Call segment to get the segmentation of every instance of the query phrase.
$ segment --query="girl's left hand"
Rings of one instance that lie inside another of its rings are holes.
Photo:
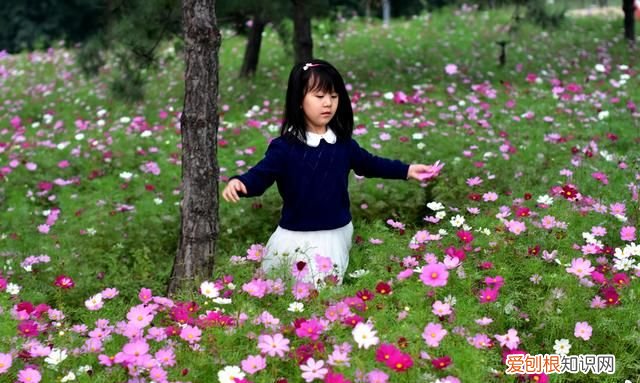
[[[410,165],[408,170],[407,179],[414,179],[420,181],[424,181],[434,176],[433,171],[434,170],[432,165],[415,164]]]

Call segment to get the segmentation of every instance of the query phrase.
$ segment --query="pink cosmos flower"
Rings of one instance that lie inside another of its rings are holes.
[[[609,182],[606,174],[601,172],[595,172],[591,174],[592,177],[598,181],[600,181],[602,184],[607,185]]]
[[[175,355],[172,349],[167,347],[168,348],[163,348],[157,351],[154,355],[154,359],[162,366],[166,367],[170,367],[175,366],[176,362]]]
[[[440,324],[430,322],[426,326],[423,332],[422,336],[428,346],[433,347],[438,347],[441,341],[448,332],[447,330],[443,328]]]
[[[445,286],[447,283],[449,274],[447,270],[445,265],[441,263],[432,263],[434,264],[429,264],[423,267],[421,272],[420,279],[425,285],[434,287]]]
[[[332,258],[322,256],[318,254],[315,257],[316,267],[318,271],[319,272],[324,274],[329,273],[333,270],[333,263],[331,259]]]
[[[574,333],[576,337],[584,339],[586,341],[588,341],[592,335],[592,327],[587,323],[589,322],[577,322],[575,326]]]
[[[125,355],[133,356],[134,357],[138,357],[145,354],[149,351],[149,347],[148,343],[142,340],[130,342],[123,346],[122,351]]]
[[[469,178],[466,180],[466,184],[471,187],[477,186],[481,184],[482,184],[483,180],[480,177],[476,176],[477,177]]]
[[[432,312],[439,317],[442,317],[448,315],[452,313],[450,305],[442,302],[438,300],[432,304]]]
[[[506,347],[511,350],[513,350],[517,348],[520,342],[517,330],[512,328],[508,330],[507,334],[502,335],[496,334],[495,337],[498,341],[501,347]]]
[[[7,353],[0,353],[0,374],[6,373],[12,365],[12,359],[11,354]]]
[[[246,292],[251,296],[258,298],[262,298],[266,294],[267,286],[266,282],[261,279],[255,279],[247,283],[243,284],[242,290]]]
[[[191,344],[196,343],[199,341],[202,334],[202,331],[196,326],[184,325],[186,326],[182,328],[180,333],[180,337]]]
[[[458,73],[458,68],[456,64],[449,63],[451,64],[447,64],[444,69],[446,74],[451,75]]]
[[[144,328],[150,324],[154,317],[149,308],[142,305],[138,305],[131,308],[127,314],[127,318],[131,324],[139,328]]]
[[[381,370],[376,369],[369,372],[366,376],[366,383],[388,383],[389,376]]]
[[[312,358],[309,358],[306,363],[300,366],[300,368],[303,372],[301,377],[308,383],[309,383],[316,379],[324,379],[325,375],[328,373],[328,369],[324,367],[325,364],[323,360],[316,361]]]
[[[636,228],[633,226],[625,226],[621,228],[620,233],[621,240],[626,241],[635,241],[636,239]]]
[[[152,290],[147,288],[141,288],[141,289],[138,296],[140,300],[144,303],[148,303],[152,298],[153,297],[152,292]]]
[[[505,222],[506,228],[507,226],[508,231],[516,235],[518,235],[526,231],[526,224],[523,222],[518,221],[514,220],[510,220]]]
[[[250,246],[250,247],[247,251],[247,259],[259,262],[261,261],[265,254],[265,247],[260,244],[254,244]]]
[[[571,266],[566,268],[566,271],[579,277],[579,278],[583,278],[591,274],[595,269],[595,268],[591,266],[591,262],[582,258],[574,258],[571,262]]]
[[[40,382],[42,377],[39,371],[32,368],[28,368],[21,370],[18,374],[18,381],[22,383],[38,383]]]
[[[484,202],[492,202],[497,200],[498,196],[495,192],[486,192],[488,193],[484,193],[482,197]]]
[[[297,281],[292,287],[292,293],[293,295],[296,300],[300,300],[305,298],[309,296],[310,293],[314,286],[308,283],[304,282]]]
[[[289,346],[290,341],[281,334],[279,333],[272,335],[260,335],[258,338],[258,347],[262,353],[273,357],[277,355],[280,357],[284,357],[285,353],[289,351]]]
[[[245,359],[241,363],[242,370],[251,375],[266,368],[266,358],[260,355],[250,355]]]
[[[492,343],[490,338],[485,334],[481,333],[479,333],[474,336],[467,339],[470,344],[479,349],[483,349],[491,347]]]

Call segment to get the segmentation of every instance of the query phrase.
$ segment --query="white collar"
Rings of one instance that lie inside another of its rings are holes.
[[[332,144],[336,143],[337,137],[333,131],[328,127],[327,127],[326,131],[323,135],[307,131],[306,134],[306,143],[308,146],[315,147],[319,146],[321,139],[324,139],[327,143]]]

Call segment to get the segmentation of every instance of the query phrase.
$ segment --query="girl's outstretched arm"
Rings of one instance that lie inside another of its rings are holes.
[[[275,182],[278,177],[284,170],[286,158],[286,143],[278,138],[272,141],[267,149],[265,156],[261,161],[244,174],[232,177],[227,186],[223,192],[223,198],[226,192],[233,202],[237,201],[234,197],[247,197],[260,196]]]

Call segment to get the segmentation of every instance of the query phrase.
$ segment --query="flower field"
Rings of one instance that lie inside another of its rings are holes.
[[[356,118],[355,140],[373,154],[415,163],[443,164],[436,179],[422,183],[350,177],[350,191],[355,232],[346,281],[336,286],[323,254],[315,256],[323,287],[301,282],[310,266],[301,262],[277,274],[263,275],[258,270],[267,239],[276,226],[281,204],[275,187],[257,198],[220,206],[220,237],[215,274],[173,298],[164,295],[179,235],[181,156],[179,120],[183,94],[183,61],[170,44],[161,49],[159,70],[149,70],[146,101],[126,104],[109,96],[107,79],[116,67],[106,66],[97,78],[84,78],[76,64],[76,51],[62,47],[16,55],[0,52],[0,382],[116,382],[325,383],[494,382],[640,382],[640,242],[638,233],[640,172],[640,94],[637,52],[630,51],[622,37],[621,20],[570,19],[560,30],[544,31],[527,24],[508,36],[503,27],[509,20],[509,11],[483,12],[467,6],[394,22],[387,28],[358,19],[314,22],[314,54],[333,63],[345,76]],[[218,153],[222,183],[260,161],[270,140],[278,134],[291,55],[268,27],[255,80],[237,79],[246,40],[224,30],[221,52]],[[506,66],[498,66],[498,40],[508,39]]]

